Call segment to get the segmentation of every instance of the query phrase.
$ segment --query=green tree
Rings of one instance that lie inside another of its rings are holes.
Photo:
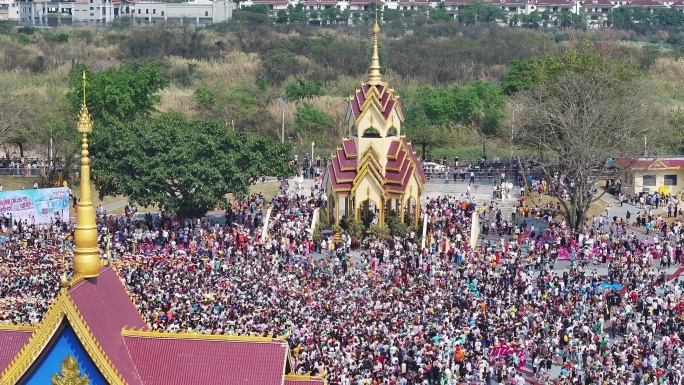
[[[263,57],[263,64],[266,70],[266,74],[268,78],[272,83],[277,85],[283,82],[288,76],[298,74],[301,70],[301,68],[299,60],[295,54],[283,49],[275,49],[267,52]]]
[[[317,96],[324,96],[323,81],[310,81],[303,78],[298,78],[295,82],[287,84],[285,88],[286,93],[286,97],[290,100],[305,99],[303,98],[310,99]]]
[[[197,105],[201,108],[206,109],[210,109],[215,105],[217,97],[215,91],[210,88],[206,86],[200,86],[195,89],[194,95]]]
[[[670,27],[680,27],[684,25],[684,14],[678,10],[673,8],[666,8],[662,9],[656,9],[655,14],[656,23],[661,26]]]
[[[340,9],[335,6],[329,6],[322,12],[321,12],[320,16],[323,22],[327,24],[334,24],[338,23],[341,19],[341,13]]]
[[[288,14],[286,11],[282,10],[276,13],[276,23],[282,24],[286,24],[288,22],[289,18]]]
[[[650,9],[643,7],[637,7],[632,10],[632,18],[635,24],[642,26],[650,26],[652,21],[652,14]]]
[[[611,26],[618,29],[630,29],[634,26],[632,9],[623,5],[618,7],[611,9],[608,17],[608,21]]]
[[[504,92],[509,95],[523,90],[532,89],[549,80],[559,76],[568,71],[572,71],[580,73],[589,73],[604,70],[611,68],[622,78],[629,78],[635,76],[636,68],[628,63],[623,63],[603,58],[591,52],[579,52],[575,50],[570,50],[559,54],[548,56],[539,56],[521,60],[512,61],[510,71],[504,76],[503,87]]]
[[[482,0],[471,0],[458,14],[458,21],[467,25],[473,25],[477,23],[497,22],[498,21],[506,22],[506,15],[502,9]]]
[[[291,23],[308,23],[309,17],[306,11],[304,2],[299,2],[295,7],[291,4],[288,5],[288,18]]]
[[[465,85],[463,94],[468,95],[469,111],[468,115],[464,115],[460,118],[461,123],[467,124],[469,123],[480,131],[484,136],[495,136],[503,133],[504,110],[506,106],[506,100],[502,88],[487,81],[475,81]]]
[[[410,126],[403,130],[412,145],[420,147],[422,159],[425,159],[428,150],[436,148],[450,145],[452,141],[450,137],[449,132],[444,126],[430,125],[423,122],[412,122]]]
[[[70,72],[69,98],[74,112],[79,110],[83,100],[82,75],[85,69],[88,86],[87,103],[93,119],[100,124],[111,122],[129,122],[141,115],[148,115],[155,110],[155,106],[160,100],[159,91],[169,84],[158,65],[154,64],[149,64],[134,70],[124,63],[118,69],[112,68],[96,73],[84,66],[78,67]]]
[[[400,10],[394,9],[384,9],[382,13],[382,18],[384,22],[390,22],[396,20],[398,20],[402,18],[402,13]]]
[[[320,135],[332,127],[332,120],[330,116],[324,112],[317,109],[310,103],[303,103],[297,107],[295,114],[295,130],[298,134],[310,137]]]
[[[255,13],[264,14],[264,15],[268,15],[269,11],[268,5],[264,4],[253,4],[255,5],[246,6],[241,8],[240,11]]]
[[[277,143],[268,138],[240,131],[228,130],[224,124],[215,121],[198,118],[189,118],[178,112],[168,112],[152,118],[140,118],[129,123],[116,125],[117,135],[111,137],[108,143],[97,152],[93,151],[93,164],[94,176],[101,196],[122,194],[127,196],[131,202],[144,206],[156,204],[161,208],[175,213],[185,218],[200,217],[213,207],[225,202],[227,193],[246,194],[250,185],[263,175],[285,177],[291,175],[294,171],[288,161],[293,156],[290,145]]]

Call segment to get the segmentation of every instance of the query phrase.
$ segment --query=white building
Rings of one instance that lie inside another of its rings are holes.
[[[15,20],[21,25],[53,26],[65,24],[84,25],[90,25],[105,24],[119,17],[131,17],[141,24],[155,24],[169,21],[181,24],[186,20],[193,25],[200,25],[223,21],[232,18],[233,4],[231,0],[220,0],[214,1],[206,0],[178,3],[167,3],[151,1],[133,2],[124,3],[119,0],[78,0],[74,1],[24,0],[0,0],[0,4],[7,2],[7,6],[0,5],[0,19],[5,18]],[[8,11],[3,13],[4,8]]]
[[[17,21],[19,20],[19,5],[17,1],[13,0],[0,0],[0,20],[4,20]]]
[[[224,21],[231,19],[233,14],[234,4],[232,1],[220,1],[198,0],[198,1],[178,3],[168,3],[149,1],[140,1],[136,2],[130,7],[131,15],[138,23],[145,24],[159,24],[169,22],[180,24],[187,22],[196,25],[202,25]]]

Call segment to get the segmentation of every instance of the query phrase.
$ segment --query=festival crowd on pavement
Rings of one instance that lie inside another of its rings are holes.
[[[268,203],[260,193],[232,202],[225,214],[225,224],[211,219],[182,221],[163,213],[138,220],[133,209],[123,216],[98,216],[103,251],[110,244],[112,262],[152,329],[231,334],[253,333],[279,335],[288,332],[296,373],[326,374],[329,385],[383,384],[523,384],[527,381],[558,384],[684,384],[682,346],[683,281],[668,277],[665,268],[682,264],[682,225],[677,220],[669,227],[645,205],[636,218],[641,228],[652,224],[657,231],[646,236],[608,215],[587,219],[575,234],[548,209],[525,209],[523,196],[520,200],[520,219],[509,222],[494,202],[476,202],[470,194],[432,198],[421,209],[429,218],[425,250],[421,248],[416,232],[383,240],[371,238],[364,250],[353,250],[350,237],[330,234],[316,241],[309,230],[314,210],[327,204],[320,191],[296,192],[283,180],[280,195]],[[0,246],[0,323],[37,323],[59,290],[64,255],[68,253],[73,229],[64,223],[47,226],[11,225],[5,220],[1,231],[9,234]],[[469,247],[473,210],[478,214],[483,245],[474,249]],[[531,217],[547,217],[548,228],[536,230]],[[263,233],[264,209],[268,205],[272,208],[267,234]],[[600,276],[597,269],[607,267],[607,276]]]

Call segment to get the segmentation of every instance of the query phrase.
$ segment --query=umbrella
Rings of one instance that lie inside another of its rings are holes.
[[[320,233],[325,234],[331,234],[334,233],[330,230],[324,230]]]

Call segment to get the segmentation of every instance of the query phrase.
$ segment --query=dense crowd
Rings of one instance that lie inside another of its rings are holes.
[[[669,278],[665,268],[680,265],[683,232],[678,221],[647,237],[607,215],[586,220],[579,232],[573,233],[547,209],[535,213],[546,220],[543,229],[529,217],[510,222],[493,202],[475,202],[469,194],[431,199],[422,209],[429,219],[425,250],[414,232],[382,240],[369,238],[364,249],[352,251],[352,242],[345,236],[314,239],[309,229],[315,208],[326,206],[325,195],[316,190],[296,191],[284,181],[281,194],[268,203],[259,193],[232,203],[225,213],[225,225],[211,219],[182,221],[164,214],[137,219],[132,211],[121,217],[99,217],[102,246],[110,241],[114,265],[152,328],[228,334],[259,333],[282,335],[288,331],[296,373],[327,373],[329,384],[524,384],[526,379],[563,384],[682,384],[682,280]],[[62,257],[69,247],[71,227],[57,224],[47,228],[14,227],[0,248],[0,321],[30,323],[37,321],[59,289]],[[477,216],[482,246],[470,248],[473,214]],[[267,234],[263,233],[265,206],[272,208]],[[608,267],[608,276],[599,276],[598,267]]]

